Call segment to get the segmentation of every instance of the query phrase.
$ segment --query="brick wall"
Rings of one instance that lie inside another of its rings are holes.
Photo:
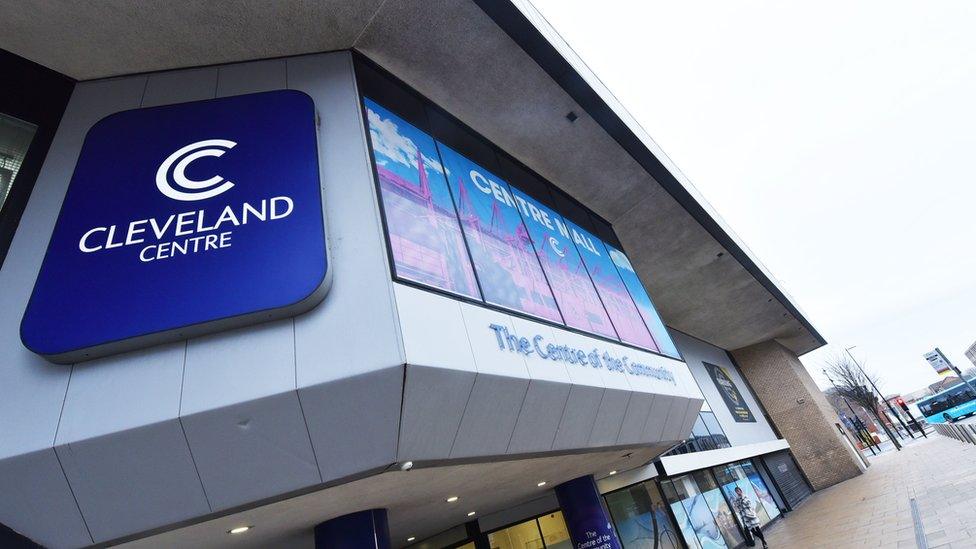
[[[815,490],[822,489],[862,473],[860,462],[834,425],[838,421],[835,413],[795,353],[775,341],[767,341],[731,352],[743,373],[778,430],[789,443],[796,460]]]

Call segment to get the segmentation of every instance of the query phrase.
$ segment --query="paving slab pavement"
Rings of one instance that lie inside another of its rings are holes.
[[[862,475],[813,494],[796,509],[769,527],[765,533],[771,549],[792,548],[919,548],[912,508],[912,498],[916,504],[916,514],[929,549],[976,548],[976,447],[931,432],[928,438],[909,444],[900,452],[886,452],[870,460],[871,467]]]

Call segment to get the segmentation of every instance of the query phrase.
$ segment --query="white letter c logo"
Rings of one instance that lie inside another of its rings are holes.
[[[185,174],[186,168],[195,160],[205,156],[220,157],[228,150],[236,146],[235,142],[219,139],[214,139],[196,142],[181,148],[170,155],[159,167],[156,174],[156,185],[160,192],[170,198],[182,201],[197,201],[217,196],[233,187],[234,183],[224,180],[221,176],[216,175],[207,180],[199,181],[189,179]],[[172,166],[172,185],[169,176]]]

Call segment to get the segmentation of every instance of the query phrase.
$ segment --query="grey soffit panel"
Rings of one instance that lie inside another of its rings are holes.
[[[56,450],[95,542],[107,541],[127,535],[208,514],[211,510],[194,466],[179,420],[174,419],[112,435],[58,446]]]
[[[459,458],[479,456],[501,455],[505,453],[511,440],[519,413],[525,399],[529,383],[528,379],[478,373],[468,399],[450,454],[450,458]]]
[[[716,218],[707,206],[676,177],[668,160],[662,162],[647,145],[654,142],[636,124],[612,95],[548,24],[531,4],[522,0],[509,2],[493,2],[486,0],[473,0],[481,9],[574,100],[650,175],[723,247],[729,251],[750,275],[781,303],[812,337],[807,351],[827,343],[824,339],[731,232]],[[535,21],[530,20],[526,13],[533,15]]]
[[[296,318],[296,362],[298,387],[305,387],[405,363],[392,293],[392,285],[375,189],[369,164],[359,100],[356,89],[350,54],[343,52],[287,59],[288,86],[309,94],[314,100],[321,117],[319,132],[320,165],[324,204],[327,219],[333,281],[329,295],[318,307]]]
[[[138,3],[97,3],[87,6],[47,1],[33,2],[30,8],[14,3],[0,5],[0,17],[10,25],[0,41],[0,47],[80,80],[182,67],[209,65],[349,48],[383,2],[379,0],[301,2],[297,0],[281,0],[273,2],[248,2],[241,0],[215,3],[197,0],[154,5],[155,10]],[[52,43],[51,37],[57,37],[57,44]]]
[[[28,535],[36,542],[46,547],[75,547],[87,545],[93,542],[68,485],[54,449],[45,449],[0,460],[0,521],[16,531]]]
[[[535,379],[531,379],[507,450],[509,454],[540,452],[551,450],[559,424],[571,390],[571,384]]]
[[[398,461],[433,459],[442,459],[449,455],[476,377],[474,372],[408,365],[406,371],[398,451]]]
[[[397,443],[400,429],[401,407],[404,391],[404,366],[394,366],[298,390],[300,401],[323,482],[328,482],[388,465],[397,461]]]
[[[181,422],[205,491],[214,511],[237,506],[315,485],[322,482],[296,391],[292,391],[226,407],[182,417]]]

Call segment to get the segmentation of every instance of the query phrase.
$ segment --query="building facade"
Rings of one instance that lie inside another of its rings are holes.
[[[377,547],[557,547],[589,541],[608,546],[734,547],[744,540],[730,501],[739,487],[754,501],[765,525],[815,491],[860,473],[861,462],[833,426],[828,405],[797,357],[825,343],[797,307],[528,3],[447,1],[242,5],[232,22],[218,8],[186,2],[172,19],[133,8],[7,7],[14,30],[0,39],[6,75],[18,86],[0,97],[0,151],[4,151],[0,330],[4,359],[0,374],[0,520],[5,532],[45,546],[340,546],[361,533]],[[210,32],[178,34],[186,21],[205,21]],[[60,35],[58,48],[36,37]]]

